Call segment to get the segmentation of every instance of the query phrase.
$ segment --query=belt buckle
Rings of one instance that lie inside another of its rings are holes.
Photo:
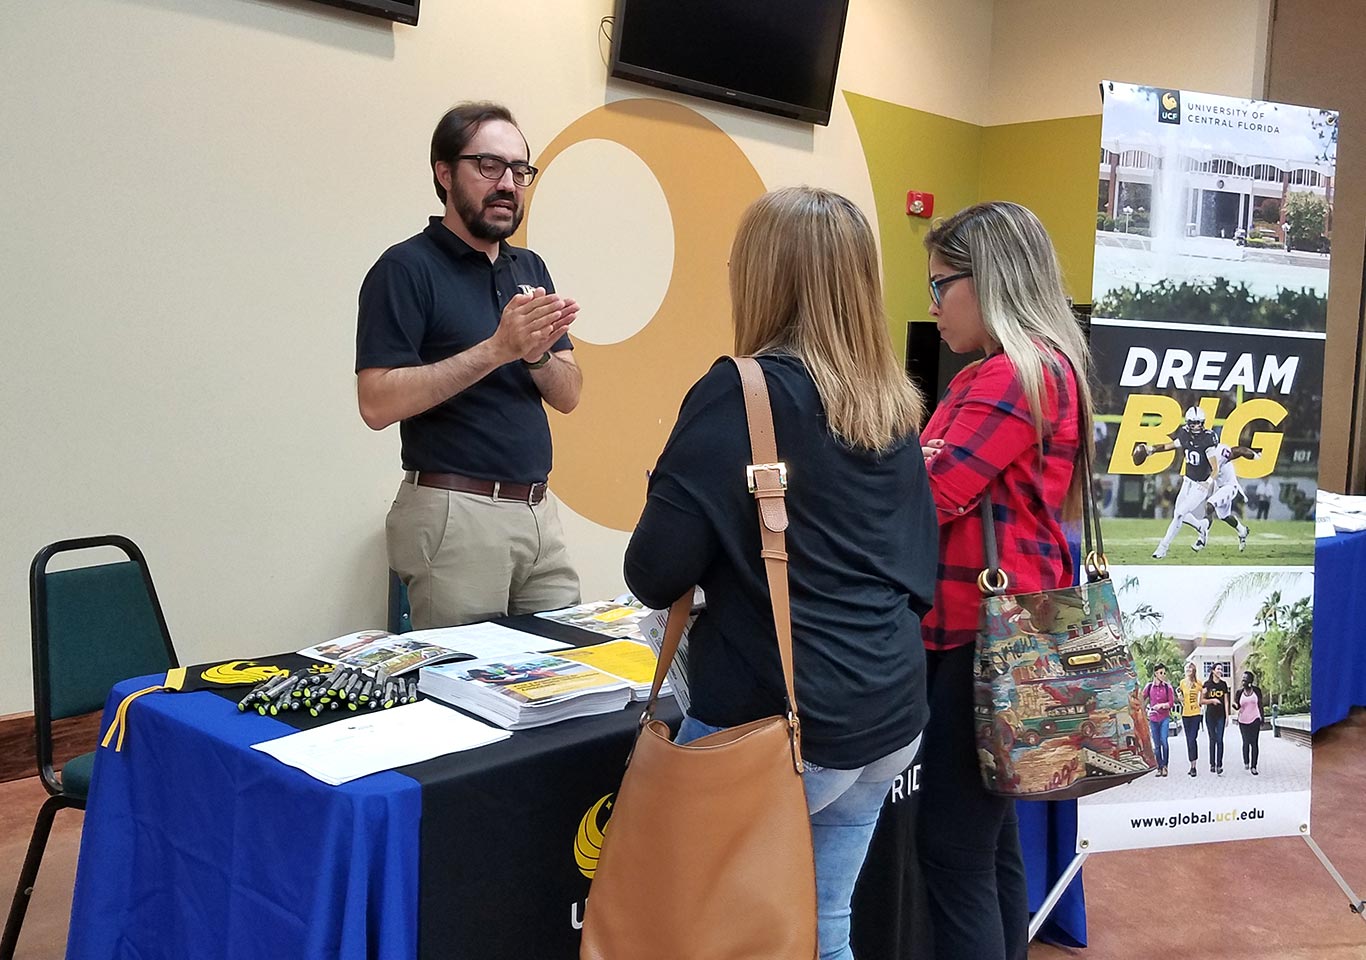
[[[544,482],[534,482],[529,485],[527,500],[528,505],[534,505],[537,498],[537,494],[539,489],[541,499],[543,499],[548,485]]]
[[[538,486],[543,492],[548,485],[541,482],[529,483],[526,497],[501,497],[502,482],[498,481],[492,481],[493,488],[491,498],[494,502],[506,502],[525,503],[533,506]]]

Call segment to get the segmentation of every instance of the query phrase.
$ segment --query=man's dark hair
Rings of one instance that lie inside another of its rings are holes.
[[[437,124],[432,137],[430,160],[433,171],[433,180],[436,192],[443,205],[447,202],[447,193],[437,177],[434,168],[437,161],[453,162],[453,158],[463,153],[468,143],[484,123],[494,120],[499,120],[518,126],[507,106],[488,101],[471,101],[459,103],[446,112]]]
[[[1165,664],[1159,662],[1154,666],[1153,670],[1154,674],[1159,671],[1165,671],[1167,668]]]

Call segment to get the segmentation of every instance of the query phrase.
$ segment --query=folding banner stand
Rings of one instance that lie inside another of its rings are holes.
[[[1079,874],[1090,853],[1083,851],[1077,854],[1057,882],[1050,890],[1046,898],[1031,919],[1028,932],[1030,942],[1035,939],[1068,887]],[[1306,832],[1303,839],[1347,898],[1350,911],[1366,920],[1366,903],[1353,890],[1311,836]]]
[[[1263,721],[1239,727],[1233,702],[1250,672],[1263,720],[1275,716],[1281,729],[1307,729],[1312,666],[1314,519],[1337,136],[1336,111],[1106,81],[1098,174],[1096,251],[1090,337],[1095,366],[1096,470],[1093,480],[1129,645],[1145,683],[1162,662],[1174,687],[1192,670],[1196,699],[1152,723],[1167,771],[1078,800],[1077,852],[1029,923],[1033,940],[1090,855],[1104,851],[1300,835],[1363,920],[1366,906],[1309,832],[1312,749],[1307,738],[1262,736]],[[1085,747],[1098,768],[1134,749],[1134,730],[1099,710]]]

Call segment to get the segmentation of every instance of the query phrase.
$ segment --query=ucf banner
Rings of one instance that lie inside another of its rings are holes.
[[[1307,833],[1310,811],[1309,683],[1312,624],[1314,521],[1337,132],[1337,113],[1313,108],[1106,82],[1098,178],[1091,342],[1096,364],[1096,495],[1103,514],[1106,546],[1126,630],[1144,687],[1143,706],[1164,770],[1078,802],[1078,848],[1087,852]]]

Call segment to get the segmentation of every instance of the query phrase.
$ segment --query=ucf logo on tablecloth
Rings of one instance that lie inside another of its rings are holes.
[[[259,663],[252,660],[235,660],[210,666],[204,669],[199,676],[208,683],[232,685],[245,684],[256,684],[280,675],[287,675],[289,671],[273,665]]]
[[[601,852],[604,834],[610,815],[614,794],[608,794],[599,799],[586,813],[581,820],[576,833],[574,845],[574,858],[582,875],[591,880],[594,876]]]

